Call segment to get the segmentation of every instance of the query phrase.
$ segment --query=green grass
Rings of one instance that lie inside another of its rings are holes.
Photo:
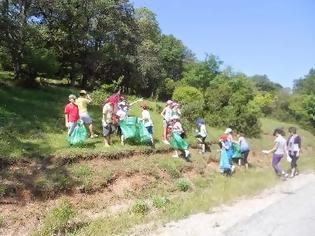
[[[92,152],[96,153],[103,152],[105,153],[120,150],[134,150],[140,147],[132,145],[121,146],[118,137],[114,137],[114,146],[108,150],[104,148],[102,137],[101,118],[101,109],[100,104],[94,104],[89,107],[89,111],[94,121],[94,129],[101,137],[87,140],[86,144],[81,148],[70,147],[66,141],[66,129],[64,126],[64,117],[63,110],[69,94],[78,94],[78,90],[51,86],[47,86],[32,90],[18,87],[6,82],[8,74],[2,72],[0,83],[0,155],[8,158],[15,159],[25,156],[31,157],[34,156],[49,155],[53,154],[62,156],[83,154]],[[161,104],[148,101],[154,125],[154,138],[161,141],[162,133],[162,120],[160,114],[162,108]],[[130,115],[141,116],[141,110],[139,104],[135,104],[130,111]],[[157,143],[157,148],[163,145]],[[140,148],[146,148],[146,145]]]

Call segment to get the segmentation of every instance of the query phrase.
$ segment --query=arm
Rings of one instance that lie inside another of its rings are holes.
[[[86,98],[89,104],[90,102],[91,104],[92,100],[89,94],[88,93]]]
[[[269,153],[276,151],[276,150],[278,147],[278,143],[275,143],[272,149],[266,151]]]
[[[166,109],[165,107],[161,113],[161,116],[165,119],[164,115],[165,113],[165,109]]]
[[[65,126],[68,127],[68,116],[69,115],[65,114]]]

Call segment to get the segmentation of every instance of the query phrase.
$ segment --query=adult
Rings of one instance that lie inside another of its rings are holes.
[[[110,147],[111,143],[111,134],[115,131],[115,127],[113,124],[113,119],[114,105],[115,105],[113,100],[111,99],[107,99],[103,107],[102,112],[103,116],[102,117],[102,123],[103,129],[104,143],[105,147]]]
[[[225,145],[226,153],[228,157],[231,164],[231,170],[233,173],[235,169],[235,165],[234,167],[232,160],[233,154],[233,142],[236,143],[233,138],[233,130],[231,128],[227,128],[224,133],[226,135],[226,139],[227,139],[225,143]]]
[[[67,98],[69,98],[69,102],[65,107],[64,111],[65,117],[65,126],[67,127],[68,131],[68,135],[70,136],[74,129],[80,117],[79,116],[79,111],[78,107],[75,102],[76,100],[76,96],[72,94]]]
[[[284,176],[287,174],[281,169],[280,164],[281,160],[286,152],[287,154],[287,150],[286,139],[283,137],[285,134],[282,128],[276,128],[273,133],[273,136],[275,136],[274,145],[272,149],[264,151],[263,152],[267,154],[272,153],[273,153],[272,160],[272,166],[276,174],[279,176],[283,175]]]
[[[79,110],[79,114],[80,118],[83,122],[85,126],[86,126],[90,133],[90,138],[92,138],[99,137],[95,134],[94,133],[93,128],[92,119],[89,114],[87,109],[88,105],[92,102],[92,100],[88,93],[84,90],[81,90],[79,94],[80,94],[79,98],[76,100],[76,104],[78,105]]]
[[[161,113],[161,115],[163,118],[163,141],[165,144],[169,144],[169,142],[167,138],[168,124],[171,120],[172,114],[172,109],[171,107],[173,102],[170,100],[169,99],[166,103],[166,106]]]
[[[291,172],[290,177],[293,178],[297,173],[298,175],[297,165],[297,161],[299,157],[301,149],[301,137],[297,134],[297,130],[295,127],[291,127],[288,129],[289,133],[289,137],[287,140],[288,154],[291,159]]]
[[[248,143],[244,136],[245,135],[241,132],[239,132],[237,136],[238,136],[238,144],[240,145],[240,149],[242,157],[242,161],[245,166],[246,169],[248,169],[248,157],[250,150],[249,144]]]

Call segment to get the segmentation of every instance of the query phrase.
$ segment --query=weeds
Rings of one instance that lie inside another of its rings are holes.
[[[143,200],[137,200],[132,207],[131,211],[134,213],[138,214],[145,215],[149,210],[148,204]]]
[[[74,207],[73,207],[71,203],[66,200],[63,200],[58,207],[55,208],[51,210],[45,218],[43,224],[43,225],[40,231],[35,233],[36,236],[39,235],[53,235],[57,233],[58,235],[62,232],[66,232],[67,230],[67,224],[68,226],[70,220],[74,217],[75,213]]]
[[[5,225],[5,220],[4,216],[0,215],[0,228],[4,227]]]
[[[153,205],[154,207],[159,208],[165,208],[167,205],[168,203],[169,205],[170,201],[167,197],[163,196],[154,196],[152,199]]]
[[[177,182],[177,186],[179,190],[184,192],[188,191],[191,187],[191,183],[186,179],[179,179]]]

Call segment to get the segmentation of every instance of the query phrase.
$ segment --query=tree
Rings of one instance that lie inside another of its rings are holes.
[[[265,92],[275,92],[280,90],[283,88],[280,84],[270,81],[267,75],[255,75],[248,78],[253,82],[253,83],[255,87],[258,91]]]
[[[211,82],[220,72],[220,66],[221,66],[223,62],[217,57],[213,55],[208,55],[204,61],[202,62],[195,62],[187,63],[184,68],[183,77],[183,83],[187,84],[187,85],[191,86],[205,90],[206,88],[210,86]]]
[[[294,81],[294,92],[301,94],[314,95],[315,95],[315,68],[311,68],[308,74],[304,76],[305,77]]]

